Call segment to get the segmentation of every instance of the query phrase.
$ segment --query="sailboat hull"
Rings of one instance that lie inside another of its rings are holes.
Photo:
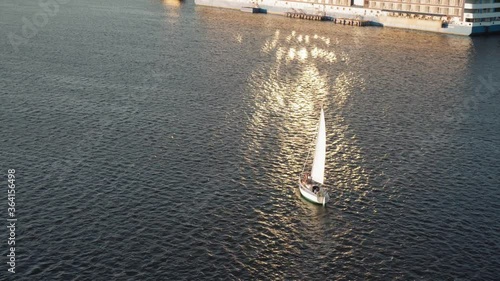
[[[317,193],[315,193],[305,184],[299,179],[298,184],[299,182],[299,188],[301,195],[309,201],[314,202],[312,203],[320,204],[324,206],[329,200],[329,196],[327,192],[323,190]]]

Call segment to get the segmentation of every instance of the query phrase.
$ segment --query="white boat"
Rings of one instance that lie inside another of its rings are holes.
[[[325,205],[330,199],[328,192],[323,186],[326,155],[326,132],[324,114],[323,107],[321,111],[318,129],[311,172],[309,173],[304,173],[305,167],[308,159],[306,157],[306,161],[304,164],[304,168],[299,177],[299,189],[301,194],[308,200],[315,203]]]

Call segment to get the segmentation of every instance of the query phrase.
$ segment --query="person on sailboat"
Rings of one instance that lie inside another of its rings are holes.
[[[312,187],[312,189],[313,193],[317,194],[319,192],[320,188],[319,187],[315,185],[315,186]]]
[[[305,173],[303,178],[303,182],[306,184],[312,183],[311,182],[311,177],[309,173]]]

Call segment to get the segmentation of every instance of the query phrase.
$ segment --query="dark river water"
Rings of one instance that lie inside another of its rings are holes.
[[[464,37],[377,27],[354,27],[195,6],[192,0],[43,1],[45,9],[36,1],[0,0],[0,170],[3,199],[0,280],[500,280],[500,36]],[[332,200],[325,208],[305,201],[298,192],[297,180],[314,138],[321,103],[325,110],[327,135],[326,184]],[[9,271],[7,171],[15,168],[16,184],[15,274]]]

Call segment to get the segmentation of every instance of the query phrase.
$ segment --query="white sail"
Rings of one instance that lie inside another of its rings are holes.
[[[324,115],[323,108],[321,108],[321,112],[319,125],[315,148],[313,163],[311,172],[311,176],[314,181],[323,184],[324,180],[324,175],[326,152],[326,132]]]

